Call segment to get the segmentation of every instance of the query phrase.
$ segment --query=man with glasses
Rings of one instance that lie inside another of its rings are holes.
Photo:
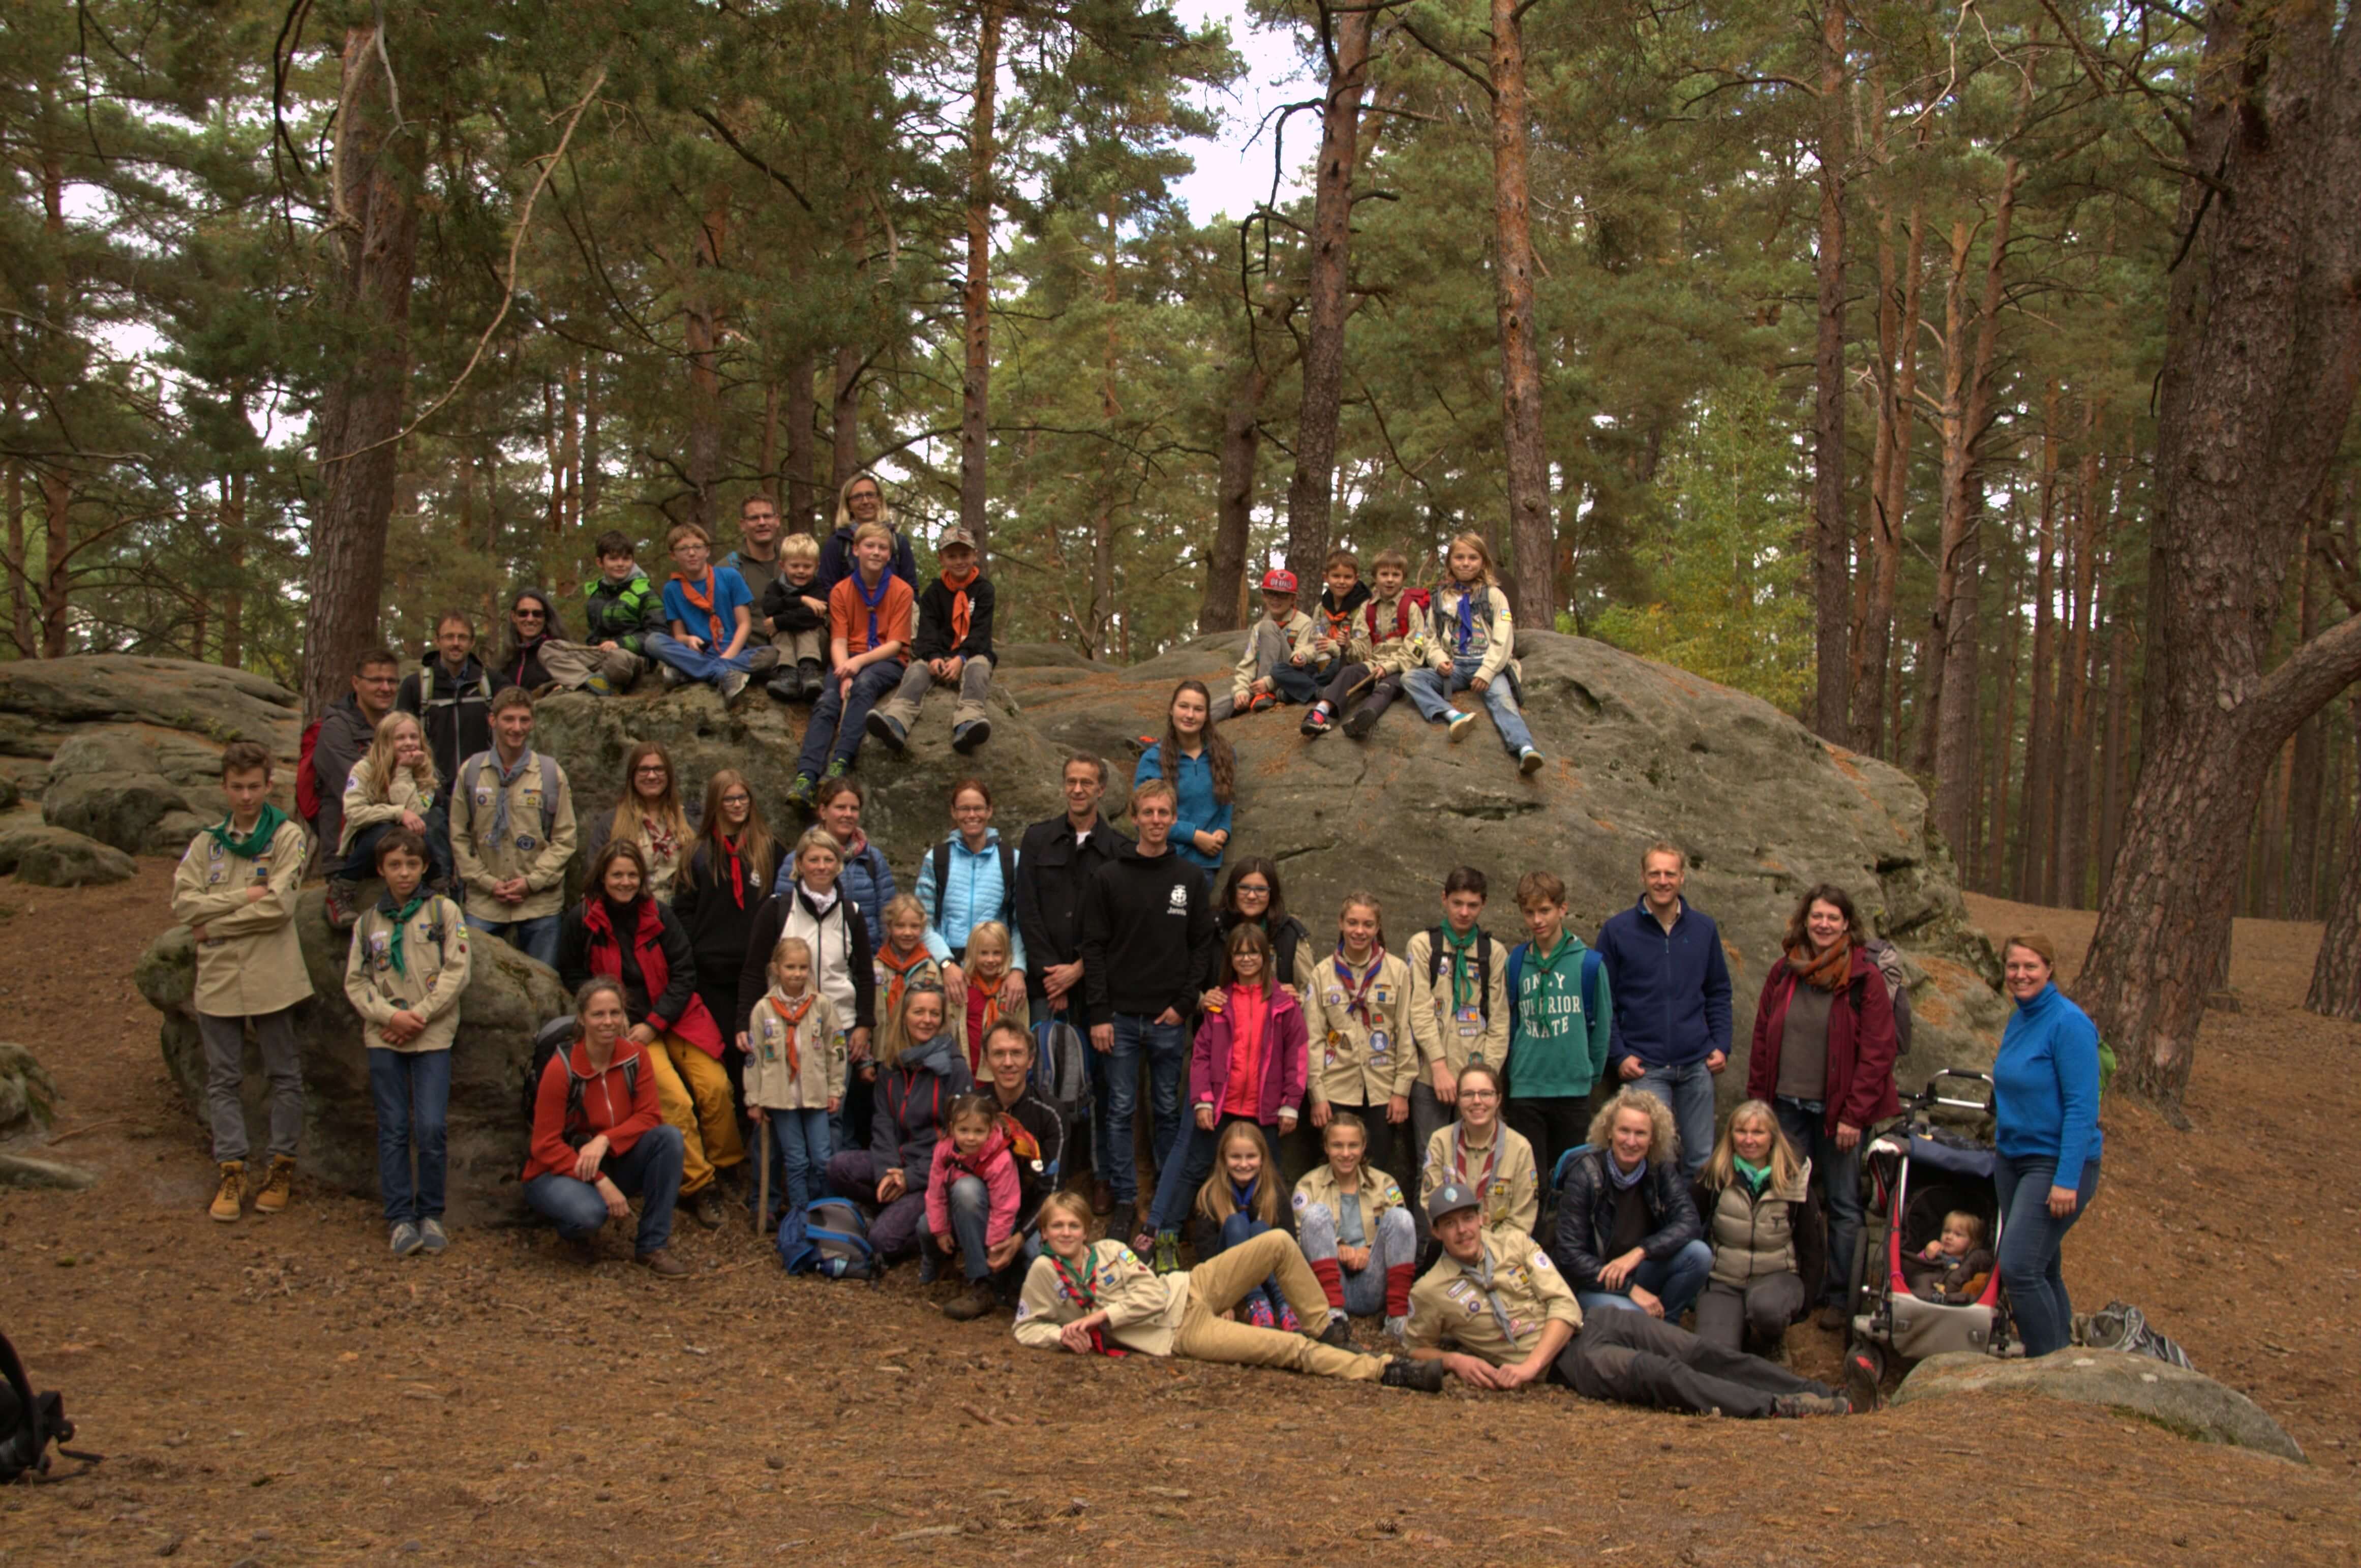
[[[775,630],[770,619],[759,612],[764,591],[780,574],[781,565],[779,549],[783,525],[778,509],[769,497],[759,492],[745,497],[740,506],[741,545],[722,558],[720,565],[739,571],[754,602],[752,637],[766,642],[773,639]]]
[[[380,647],[366,651],[355,660],[350,692],[329,705],[321,717],[310,759],[311,781],[318,805],[306,819],[315,835],[315,857],[334,854],[342,836],[344,794],[350,772],[371,745],[377,726],[393,707],[401,679],[399,657],[390,650]],[[339,888],[331,884],[329,916],[333,923],[341,912],[345,929],[352,923],[351,883],[344,886],[345,908],[335,908]]]

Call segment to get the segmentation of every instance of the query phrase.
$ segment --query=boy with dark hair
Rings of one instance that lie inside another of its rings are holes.
[[[1359,562],[1354,552],[1341,547],[1330,550],[1323,567],[1323,587],[1315,604],[1313,645],[1322,676],[1332,675],[1344,659],[1352,638],[1356,613],[1372,598],[1368,585],[1361,580]]]
[[[449,609],[437,618],[434,642],[418,669],[403,680],[395,705],[399,709],[420,717],[446,801],[459,761],[489,746],[489,703],[494,693],[509,684],[496,673],[488,671],[474,656],[476,635],[470,616],[464,610]]]
[[[582,688],[602,696],[629,689],[651,662],[643,643],[647,634],[663,630],[663,608],[655,589],[636,565],[634,542],[620,531],[610,530],[599,535],[593,547],[600,575],[585,588],[585,642],[608,653],[609,667],[586,681]]]
[[[576,844],[576,819],[566,776],[555,759],[531,749],[534,718],[533,698],[519,687],[508,687],[493,699],[494,746],[465,762],[453,797],[450,831],[455,866],[470,894],[469,926],[503,940],[554,969],[556,958],[564,878]]]
[[[1425,589],[1407,588],[1408,559],[1398,550],[1387,549],[1373,558],[1378,588],[1354,619],[1352,637],[1341,664],[1300,727],[1303,735],[1315,738],[1333,729],[1335,717],[1359,696],[1361,701],[1343,726],[1347,736],[1363,739],[1401,690],[1404,673],[1425,665],[1429,597]]]
[[[1554,1172],[1556,1157],[1584,1142],[1590,1115],[1591,1089],[1606,1069],[1611,1027],[1611,1003],[1602,960],[1565,927],[1566,899],[1564,883],[1550,872],[1527,872],[1518,883],[1516,897],[1530,939],[1510,949],[1506,966],[1510,1035],[1504,1120],[1532,1146],[1537,1170]]]
[[[778,650],[780,673],[766,685],[770,696],[781,701],[816,700],[823,685],[829,630],[827,596],[816,585],[819,545],[810,535],[799,532],[787,536],[779,546],[779,574],[762,590],[760,609],[770,626],[772,645]]]
[[[702,527],[682,522],[667,532],[667,543],[676,568],[661,590],[669,630],[649,633],[643,641],[649,652],[661,663],[668,687],[699,682],[715,686],[726,705],[734,705],[755,674],[769,671],[779,661],[776,649],[752,640],[752,594],[736,570],[710,564],[711,541]]]
[[[964,755],[989,739],[992,729],[984,707],[994,670],[993,627],[994,587],[980,572],[972,533],[963,526],[952,525],[936,545],[940,572],[918,599],[911,660],[893,696],[867,717],[866,732],[900,754],[928,691],[937,685],[955,686],[958,696],[951,718],[952,749]]]
[[[1510,1011],[1507,994],[1508,949],[1477,926],[1488,897],[1488,883],[1479,869],[1460,865],[1447,874],[1441,896],[1444,923],[1411,936],[1403,953],[1411,976],[1411,1022],[1421,1069],[1411,1093],[1411,1122],[1416,1146],[1422,1148],[1455,1116],[1458,1073],[1472,1061],[1499,1069],[1506,1059],[1510,1040]]]
[[[225,747],[220,777],[230,808],[223,823],[197,834],[185,851],[174,878],[170,906],[175,918],[189,927],[196,953],[194,1003],[206,1065],[206,1094],[219,1185],[208,1211],[214,1221],[232,1223],[241,1218],[249,1142],[241,1094],[245,1034],[252,1022],[269,1083],[269,1168],[254,1200],[257,1213],[275,1213],[287,1207],[304,1118],[303,1088],[291,1009],[313,993],[291,916],[310,846],[303,826],[267,801],[274,762],[267,747],[243,740]]]
[[[1240,712],[1259,713],[1281,703],[1308,704],[1318,696],[1313,620],[1298,609],[1297,577],[1282,567],[1267,571],[1259,586],[1266,615],[1250,628],[1245,648],[1233,672],[1231,691],[1214,699],[1210,711],[1211,721],[1221,722]]]
[[[809,808],[822,773],[833,779],[849,773],[861,743],[871,707],[901,681],[913,630],[915,596],[909,585],[892,573],[895,535],[884,523],[861,523],[853,537],[854,572],[837,584],[829,595],[831,672],[812,711],[787,798],[795,806]]]

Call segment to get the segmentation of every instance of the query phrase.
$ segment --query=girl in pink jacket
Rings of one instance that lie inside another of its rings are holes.
[[[1020,1183],[1014,1158],[993,1097],[970,1093],[954,1100],[945,1118],[946,1135],[935,1146],[926,1195],[928,1226],[941,1255],[961,1258],[969,1287],[966,1294],[944,1308],[946,1317],[966,1321],[991,1312],[997,1304],[994,1276],[1015,1280],[1014,1269],[1031,1260],[1015,1223],[1020,1202]]]

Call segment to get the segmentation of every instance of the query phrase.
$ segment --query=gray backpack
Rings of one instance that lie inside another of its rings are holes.
[[[1865,951],[1879,970],[1889,991],[1897,1040],[1896,1059],[1908,1056],[1912,1043],[1913,1021],[1909,992],[1909,981],[1899,949],[1891,941],[1872,938],[1865,945]]]

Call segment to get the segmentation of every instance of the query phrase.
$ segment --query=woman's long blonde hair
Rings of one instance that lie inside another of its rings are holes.
[[[664,747],[653,740],[638,741],[627,752],[624,763],[622,789],[610,821],[610,837],[638,839],[642,813],[652,816],[669,829],[680,850],[680,864],[685,865],[695,846],[695,837],[680,801],[678,771]],[[642,801],[635,785],[636,772],[642,759],[652,756],[664,763],[666,777],[664,794],[651,805]]]
[[[432,747],[428,745],[418,716],[399,710],[388,713],[375,728],[370,743],[358,766],[364,787],[374,798],[384,799],[389,795],[395,768],[395,740],[404,726],[418,733],[422,753],[421,761],[411,770],[414,783],[423,796],[431,800],[440,785]]]
[[[1482,582],[1487,587],[1498,587],[1497,568],[1488,543],[1481,534],[1471,532],[1463,532],[1453,536],[1446,544],[1444,554],[1441,586],[1445,589],[1467,587],[1454,576],[1449,558],[1451,552],[1463,545],[1469,547],[1477,553],[1482,566]]]
[[[1772,1144],[1768,1167],[1771,1190],[1788,1190],[1803,1174],[1805,1166],[1780,1126],[1773,1107],[1766,1101],[1753,1098],[1736,1106],[1722,1127],[1710,1157],[1700,1176],[1701,1184],[1716,1193],[1724,1190],[1735,1179],[1734,1128],[1742,1121],[1759,1121],[1770,1130]]]
[[[1234,1143],[1250,1142],[1260,1154],[1262,1165],[1257,1179],[1254,1217],[1268,1226],[1278,1223],[1281,1179],[1271,1150],[1259,1127],[1250,1121],[1232,1122],[1219,1137],[1214,1153],[1213,1173],[1201,1189],[1194,1207],[1218,1226],[1238,1211],[1232,1191],[1225,1156]]]
[[[738,851],[742,861],[757,872],[761,887],[770,888],[783,851],[763,820],[758,799],[750,783],[735,769],[719,769],[708,779],[701,811],[701,837],[706,842],[710,866],[718,879],[720,874],[719,859],[725,836],[721,801],[730,786],[743,788],[748,795],[748,818],[739,836]]]
[[[1612,1129],[1618,1114],[1626,1110],[1638,1110],[1648,1117],[1652,1129],[1652,1142],[1643,1163],[1656,1163],[1675,1158],[1678,1153],[1677,1130],[1672,1113],[1663,1099],[1645,1090],[1626,1086],[1604,1103],[1593,1116],[1585,1141],[1602,1151],[1610,1147]]]
[[[950,1029],[950,1009],[946,994],[940,986],[930,980],[923,980],[911,984],[904,993],[901,1003],[879,1033],[876,1058],[880,1066],[888,1069],[897,1067],[902,1057],[909,1050]],[[932,995],[941,1006],[944,1014],[934,1033],[921,1038],[912,1038],[908,1019],[910,1009],[918,997]]]
[[[894,515],[882,482],[875,474],[864,469],[849,477],[839,490],[833,525],[840,529],[852,526],[854,521],[849,510],[849,494],[854,486],[866,480],[878,491],[880,505],[877,521],[890,530],[895,530]]]

